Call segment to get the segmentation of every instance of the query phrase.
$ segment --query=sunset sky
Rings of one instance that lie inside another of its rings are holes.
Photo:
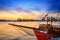
[[[52,12],[52,14],[56,14],[55,13],[59,14],[60,12],[60,0],[0,0],[0,19],[14,20],[19,19],[17,18],[26,19],[39,19],[43,17],[47,12],[51,12],[50,13]]]

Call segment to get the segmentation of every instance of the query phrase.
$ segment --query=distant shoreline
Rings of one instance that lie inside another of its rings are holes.
[[[0,21],[1,22],[36,22],[34,21]],[[39,22],[41,22],[40,20]]]
[[[42,20],[22,20],[20,21],[12,20],[6,21],[8,20],[2,21],[4,20],[0,21],[1,22],[42,22]],[[46,20],[43,20],[44,23]],[[52,22],[56,22],[58,21],[54,21]],[[50,20],[49,19],[49,21],[50,21]]]

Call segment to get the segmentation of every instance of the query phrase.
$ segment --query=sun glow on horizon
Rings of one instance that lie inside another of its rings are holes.
[[[18,14],[16,14],[12,12],[4,11],[0,11],[1,15],[0,13],[0,19],[11,20],[16,20],[20,18],[21,19],[38,19],[37,16],[38,15],[33,15],[26,12],[22,13],[24,12],[18,12],[20,13],[16,12]]]

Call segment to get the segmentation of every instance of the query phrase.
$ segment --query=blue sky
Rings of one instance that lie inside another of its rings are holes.
[[[36,11],[45,10],[46,11],[47,10],[47,11],[50,10],[51,7],[52,7],[51,11],[53,11],[53,12],[60,12],[60,10],[57,10],[60,9],[60,0],[57,0],[57,1],[56,0],[0,0],[0,10],[8,10],[9,8],[11,10],[13,9],[13,10],[22,10],[22,9],[31,11],[30,10],[36,10]],[[54,5],[54,6],[53,5]],[[53,7],[52,6],[53,6]]]

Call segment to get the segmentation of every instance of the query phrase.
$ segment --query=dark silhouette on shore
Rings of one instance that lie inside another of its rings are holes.
[[[21,21],[19,22],[26,21],[47,21],[45,20],[40,20],[28,19],[23,19],[11,20],[0,19],[0,22],[12,22],[17,21],[15,22]],[[54,22],[59,21],[60,21],[59,19],[53,18],[52,17],[52,21],[56,21]],[[51,19],[47,20],[50,21],[50,20]]]

